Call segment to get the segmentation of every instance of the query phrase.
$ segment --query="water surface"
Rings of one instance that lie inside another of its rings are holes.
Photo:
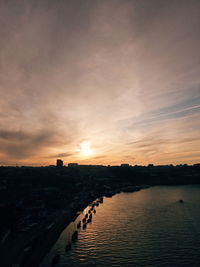
[[[111,198],[104,198],[104,203],[99,205],[96,209],[97,213],[93,217],[92,222],[88,224],[86,230],[80,230],[78,240],[73,245],[71,250],[66,253],[65,247],[73,232],[76,228],[77,223],[88,211],[87,207],[76,221],[70,224],[63,232],[58,240],[44,260],[40,267],[51,266],[51,261],[56,252],[61,255],[60,262],[57,266],[111,266],[189,266],[200,266],[200,213],[199,209],[200,199],[200,186],[196,185],[191,186],[158,186],[132,193],[121,193],[116,195]],[[182,204],[177,201],[182,198],[185,202]]]

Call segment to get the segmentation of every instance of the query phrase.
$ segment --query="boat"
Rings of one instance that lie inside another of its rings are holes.
[[[84,229],[86,229],[87,225],[87,223],[85,222],[82,227]]]
[[[92,218],[89,218],[87,221],[87,223],[90,223],[92,220]]]
[[[103,203],[103,197],[100,197],[99,199],[99,203]]]

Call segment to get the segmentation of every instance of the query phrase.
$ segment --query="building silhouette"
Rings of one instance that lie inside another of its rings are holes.
[[[57,163],[56,166],[59,167],[63,167],[63,161],[61,159],[57,159]]]
[[[78,165],[78,163],[68,163],[68,167],[77,167]]]
[[[119,166],[124,167],[130,167],[130,165],[126,163],[122,164]]]

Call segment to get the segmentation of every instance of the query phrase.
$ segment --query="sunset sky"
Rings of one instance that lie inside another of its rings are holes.
[[[76,162],[83,164],[114,164],[129,163],[134,165],[195,163],[200,162],[200,0],[46,0],[42,1],[30,0],[0,0],[0,165],[45,165],[54,164],[57,158],[63,159],[65,163]]]

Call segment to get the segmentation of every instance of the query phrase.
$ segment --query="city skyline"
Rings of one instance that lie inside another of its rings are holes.
[[[176,0],[172,1],[160,0],[117,0],[101,1],[97,0],[55,1],[48,0],[40,1],[9,1],[1,0],[0,5],[1,28],[0,60],[0,165],[53,165],[58,157],[65,162],[76,162],[80,164],[90,164],[119,165],[123,163],[134,165],[146,165],[150,163],[157,165],[168,164],[197,164],[200,160],[200,55],[199,51],[200,43],[200,0]]]

